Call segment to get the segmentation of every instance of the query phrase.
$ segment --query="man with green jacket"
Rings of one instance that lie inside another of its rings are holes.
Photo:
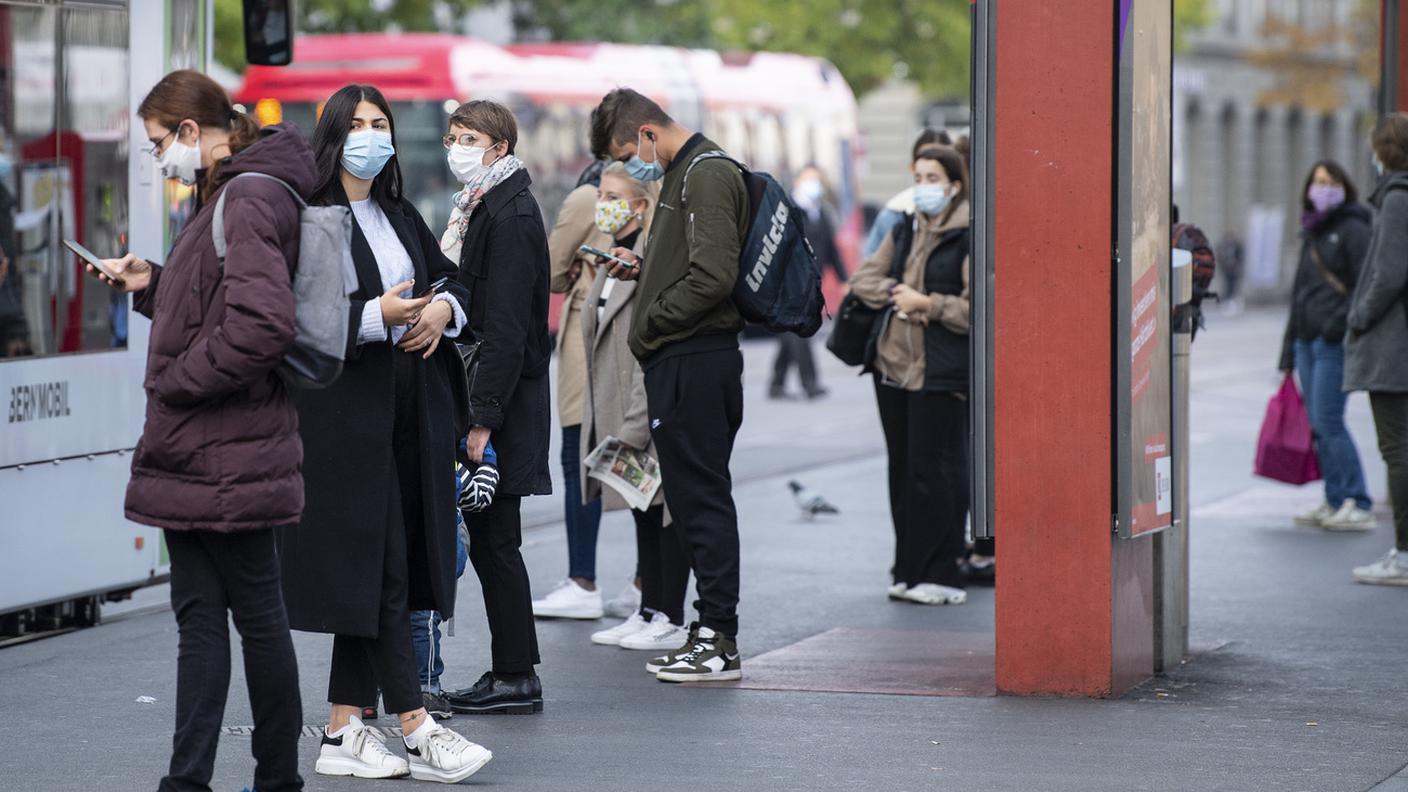
[[[659,457],[665,497],[677,530],[682,530],[689,544],[700,598],[694,604],[700,615],[684,647],[648,662],[646,669],[665,682],[741,679],[741,662],[736,643],[739,588],[739,537],[728,466],[743,412],[742,357],[737,336],[745,324],[731,298],[738,275],[740,253],[749,218],[749,201],[739,169],[726,159],[694,160],[702,154],[721,150],[714,142],[677,124],[653,100],[624,87],[607,94],[591,116],[591,143],[594,156],[623,162],[633,177],[645,181],[664,179],[643,259],[620,247],[611,252],[635,265],[610,269],[612,277],[639,280],[629,345],[644,369],[651,430]]]

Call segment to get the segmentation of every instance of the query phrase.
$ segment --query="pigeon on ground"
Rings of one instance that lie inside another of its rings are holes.
[[[788,486],[791,491],[798,506],[809,520],[820,514],[839,514],[839,509],[824,499],[820,494],[814,493],[804,487],[800,482],[794,480],[789,482]]]

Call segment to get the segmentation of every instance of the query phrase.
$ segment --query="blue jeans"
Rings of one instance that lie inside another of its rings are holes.
[[[1295,364],[1316,443],[1316,449],[1323,477],[1326,502],[1336,509],[1347,499],[1353,499],[1360,508],[1369,509],[1372,503],[1367,492],[1362,466],[1354,441],[1344,421],[1347,396],[1343,389],[1344,351],[1341,343],[1330,343],[1319,337],[1312,341],[1295,341]]]
[[[444,670],[440,649],[441,634],[440,630],[441,618],[436,610],[415,610],[410,613],[412,638],[422,692],[441,693],[440,678]],[[457,514],[456,547],[456,577],[461,577],[466,567],[468,555],[464,539],[463,518]],[[456,496],[459,496],[459,484],[456,476]]]
[[[569,577],[594,581],[596,577],[596,552],[599,528],[602,512],[602,503],[599,497],[588,504],[582,504],[581,459],[581,425],[563,427],[561,460],[564,474],[564,504],[569,556]]]

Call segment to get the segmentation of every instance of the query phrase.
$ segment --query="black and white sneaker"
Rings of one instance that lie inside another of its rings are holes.
[[[324,731],[315,768],[318,774],[334,776],[349,776],[368,779],[400,778],[411,774],[411,770],[407,761],[390,753],[378,735],[362,723],[360,719],[352,717],[349,724],[333,736]]]
[[[646,669],[649,674],[656,675],[661,669],[674,663],[677,657],[691,651],[696,641],[700,627],[699,623],[695,622],[690,625],[685,642],[679,648],[662,655],[650,658],[646,664]]]
[[[668,682],[734,681],[741,679],[741,658],[734,639],[720,634],[708,627],[699,626],[692,648],[681,654],[675,654],[673,662],[660,668],[656,675],[657,680]]]
[[[404,738],[409,760],[409,773],[415,780],[432,781],[454,784],[464,780],[483,768],[493,757],[490,751],[455,732],[437,723],[433,717],[427,716],[421,726]]]

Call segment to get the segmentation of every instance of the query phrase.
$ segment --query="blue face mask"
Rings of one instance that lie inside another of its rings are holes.
[[[653,162],[644,162],[639,155],[642,144],[641,136],[638,136],[637,154],[625,163],[625,169],[632,178],[644,182],[656,181],[664,177],[664,169],[659,162],[658,154],[654,140],[652,139],[652,148]]]
[[[914,200],[916,209],[923,214],[933,217],[942,212],[949,202],[948,185],[926,184],[919,184],[914,189]]]
[[[390,134],[379,130],[366,130],[349,134],[345,143],[341,161],[343,168],[350,174],[359,179],[372,180],[378,175],[395,152]]]

